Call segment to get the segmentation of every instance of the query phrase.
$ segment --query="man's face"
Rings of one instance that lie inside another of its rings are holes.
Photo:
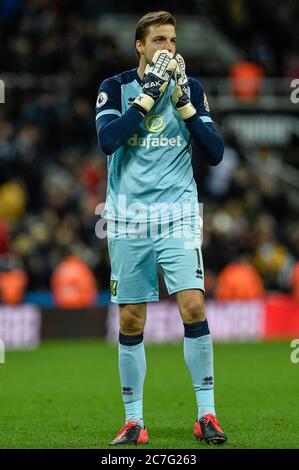
[[[176,48],[176,32],[174,26],[169,24],[159,26],[153,25],[149,27],[147,35],[144,42],[138,41],[137,40],[136,45],[137,49],[141,56],[144,56],[145,62],[146,64],[150,62],[154,54],[157,50],[161,50],[165,49],[174,54],[175,56]]]

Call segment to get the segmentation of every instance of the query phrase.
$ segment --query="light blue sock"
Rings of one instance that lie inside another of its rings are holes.
[[[122,392],[122,396],[125,408],[126,422],[131,421],[135,421],[142,427],[144,426],[143,419],[143,387],[146,371],[146,362],[143,338],[143,334],[136,336],[128,336],[120,333],[119,354],[119,367]]]
[[[184,347],[184,355],[186,363],[190,372],[196,396],[198,411],[198,419],[205,415],[210,413],[215,415],[214,392],[214,381],[213,358],[213,346],[211,336],[209,332],[207,320],[192,324],[184,324],[185,328]]]

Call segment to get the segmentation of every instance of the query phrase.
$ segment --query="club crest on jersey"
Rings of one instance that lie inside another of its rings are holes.
[[[111,279],[110,284],[110,291],[112,296],[116,296],[117,294],[117,289],[118,281],[116,280]]]
[[[96,106],[98,108],[102,107],[107,101],[108,100],[108,96],[107,93],[103,92],[99,92],[101,93],[99,94],[97,99]]]

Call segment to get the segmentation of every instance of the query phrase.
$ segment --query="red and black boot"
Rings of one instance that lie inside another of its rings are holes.
[[[194,427],[194,434],[197,440],[200,441],[204,440],[207,444],[223,444],[227,441],[227,437],[223,431],[220,427],[217,418],[212,414],[208,414],[196,421]]]
[[[147,429],[140,427],[137,423],[133,421],[128,421],[125,425],[118,433],[114,439],[110,444],[111,446],[118,445],[139,445],[146,444],[149,440]]]

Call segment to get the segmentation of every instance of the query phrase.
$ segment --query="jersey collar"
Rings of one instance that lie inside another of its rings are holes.
[[[136,81],[141,85],[142,85],[142,81],[137,72],[137,68],[135,68],[134,71]]]

